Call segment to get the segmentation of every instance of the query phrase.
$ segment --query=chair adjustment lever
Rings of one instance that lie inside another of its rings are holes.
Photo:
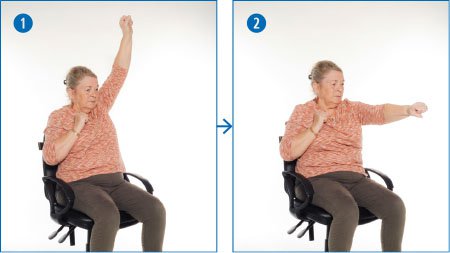
[[[56,236],[64,227],[64,225],[63,225],[58,228],[58,229],[48,236],[48,239],[51,240],[56,237]]]
[[[301,227],[301,225],[304,221],[305,220],[301,220],[300,222],[287,231],[288,234],[292,234],[300,225]]]
[[[303,237],[308,230],[312,228],[315,222],[310,222],[306,228],[300,232],[297,236],[297,238],[299,238]]]
[[[70,234],[73,233],[73,232],[76,227],[72,225],[69,226],[69,231],[61,237],[58,241],[59,243],[63,243]]]

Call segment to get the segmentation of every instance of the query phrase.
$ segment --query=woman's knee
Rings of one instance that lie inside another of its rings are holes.
[[[335,207],[333,213],[332,211],[333,220],[339,220],[355,224],[357,225],[359,220],[359,210],[358,206],[354,200],[345,198],[346,199],[337,199],[336,202]]]
[[[166,216],[166,211],[164,206],[160,200],[157,198],[155,196],[149,204],[149,207],[148,207],[152,217],[155,218],[163,220],[165,220]]]
[[[96,225],[100,225],[103,227],[114,230],[118,230],[120,225],[120,213],[116,206],[111,206],[103,205],[99,204],[99,206],[93,208],[93,217],[91,217]]]
[[[389,208],[389,210],[388,215],[391,216],[395,217],[396,219],[403,218],[405,217],[406,213],[406,208],[402,199],[396,195],[394,195],[394,197],[388,200],[387,205]]]
[[[165,221],[166,215],[166,211],[164,206],[161,201],[157,198],[151,195],[144,197],[140,200],[141,204],[140,203],[139,208],[134,210],[135,217],[139,219],[142,222],[160,220]]]

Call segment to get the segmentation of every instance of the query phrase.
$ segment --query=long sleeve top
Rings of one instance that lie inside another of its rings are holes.
[[[294,157],[291,151],[291,142],[294,137],[312,126],[314,114],[314,110],[320,110],[315,100],[302,104],[296,106],[287,123],[284,135],[280,144],[280,153],[283,159],[287,161],[291,161],[298,158],[296,165],[296,171],[306,177],[312,177],[331,172],[340,171],[351,171],[365,174],[362,164],[362,125],[375,124],[384,124],[384,105],[369,105],[359,102],[354,102],[344,99],[337,107],[333,115],[329,116],[317,136],[303,154],[299,157]]]
[[[87,115],[89,119],[80,133],[72,148],[64,160],[59,163],[56,176],[66,182],[70,182],[75,181],[95,175],[112,173],[125,171],[125,167],[121,157],[116,131],[113,123],[109,115],[110,110],[125,80],[128,70],[114,64],[111,73],[100,89],[99,89],[97,106]],[[49,117],[47,126],[44,131],[45,139],[43,150],[43,157],[46,162],[50,164],[57,163],[56,159],[55,140],[72,129],[74,128],[74,117],[76,113],[69,104],[65,106],[52,112]]]

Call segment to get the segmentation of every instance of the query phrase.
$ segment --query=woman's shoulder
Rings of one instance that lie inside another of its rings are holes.
[[[372,107],[372,106],[363,102],[357,101],[353,101],[346,99],[342,101],[341,106],[341,110],[344,111],[350,112],[359,113],[362,111],[366,111],[367,109]]]
[[[313,100],[302,104],[297,104],[294,109],[292,115],[294,117],[304,118],[304,116],[308,115],[313,114],[315,106],[315,102]]]
[[[73,128],[74,118],[74,111],[72,110],[70,105],[67,105],[53,111],[49,116],[47,124],[47,129],[58,129],[62,128],[66,130],[69,130]]]
[[[357,107],[362,103],[358,101],[353,101],[348,99],[344,99],[341,104],[344,108],[352,108]]]
[[[342,104],[348,106],[354,105],[356,102],[357,104],[357,102],[349,100],[349,99],[346,98],[342,100]]]
[[[51,119],[58,119],[60,120],[69,117],[73,118],[73,113],[71,108],[70,105],[66,105],[62,107],[58,109],[57,109],[52,112],[51,113],[49,117]]]
[[[315,107],[315,103],[317,103],[313,100],[311,100],[305,103],[296,105],[295,108],[295,109],[304,110],[308,109],[313,108]]]
[[[353,101],[346,99],[344,99],[342,104],[347,107],[350,108],[360,108],[365,106],[369,106],[370,105],[360,101]]]
[[[344,103],[348,105],[352,105],[353,106],[363,104],[365,104],[365,102],[357,101],[346,99],[344,99],[343,102]]]

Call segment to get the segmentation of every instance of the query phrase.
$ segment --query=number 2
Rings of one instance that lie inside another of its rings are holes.
[[[247,27],[251,32],[255,33],[259,33],[263,31],[265,29],[266,25],[266,19],[261,14],[255,13],[248,17],[247,22],[246,20]]]
[[[252,28],[256,29],[260,29],[259,25],[258,27],[260,21],[259,18],[255,17],[254,20],[256,21],[254,27]]]

